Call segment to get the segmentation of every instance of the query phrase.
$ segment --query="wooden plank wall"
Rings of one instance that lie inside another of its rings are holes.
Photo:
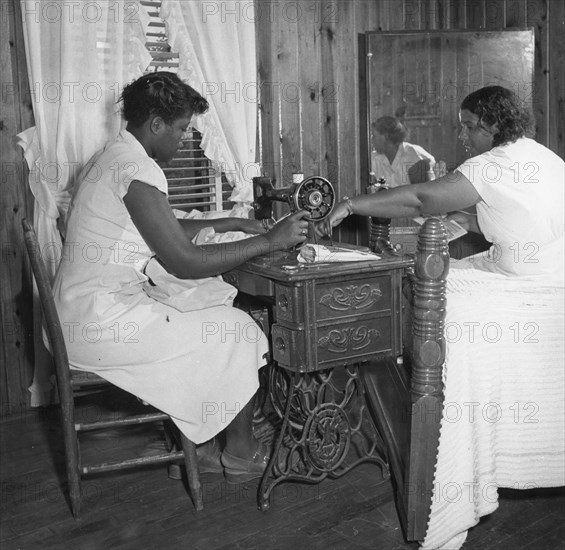
[[[277,187],[290,185],[292,172],[325,176],[335,185],[339,197],[360,193],[366,186],[365,160],[359,153],[366,149],[364,106],[359,104],[360,77],[358,66],[359,45],[358,35],[367,31],[470,29],[534,28],[536,40],[534,109],[538,124],[538,139],[565,158],[564,113],[565,105],[564,46],[563,42],[565,1],[559,0],[338,0],[282,0],[275,3],[266,2],[257,4],[257,52],[260,89],[261,162],[266,175],[274,179]],[[340,227],[338,238],[346,242],[363,243],[365,238],[364,221],[353,219]]]
[[[565,158],[565,72],[561,69],[565,63],[563,42],[565,9],[564,0],[299,0],[264,0],[257,3],[255,14],[257,33],[257,58],[260,89],[260,158],[265,174],[275,179],[278,186],[290,184],[292,172],[326,176],[337,187],[339,197],[356,193],[364,188],[361,151],[363,146],[363,114],[359,99],[360,81],[358,67],[358,35],[369,30],[486,29],[535,27],[536,36],[536,99],[536,112],[543,142]],[[7,415],[29,405],[28,387],[32,376],[31,296],[29,271],[24,261],[20,222],[25,213],[29,215],[32,203],[26,181],[21,153],[14,143],[14,135],[33,124],[24,54],[19,3],[15,0],[1,0],[1,29],[4,39],[0,44],[2,95],[1,153],[2,167],[0,239],[2,244],[0,316],[2,323],[0,330],[0,414]],[[364,242],[364,224],[351,220],[341,226],[339,238],[349,242]],[[247,3],[239,3],[242,18],[251,16]]]
[[[29,396],[27,389],[31,383],[33,374],[33,356],[31,272],[25,258],[21,220],[24,216],[31,217],[33,198],[27,184],[28,173],[21,149],[15,145],[15,134],[33,125],[30,89],[26,68],[19,0],[1,0],[0,5],[0,59],[1,111],[0,134],[1,181],[0,190],[0,241],[2,248],[2,258],[0,262],[0,348],[0,418],[7,414],[29,407]]]

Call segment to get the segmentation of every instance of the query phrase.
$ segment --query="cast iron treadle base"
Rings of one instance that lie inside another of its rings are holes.
[[[317,483],[328,477],[332,479],[340,477],[362,463],[371,462],[379,465],[385,478],[390,476],[384,443],[371,420],[365,401],[362,384],[359,378],[359,370],[363,365],[337,368],[305,374],[288,372],[282,367],[271,364],[269,388],[273,407],[283,421],[275,443],[273,454],[261,481],[258,494],[258,508],[264,511],[269,508],[270,494],[279,483],[290,481]]]

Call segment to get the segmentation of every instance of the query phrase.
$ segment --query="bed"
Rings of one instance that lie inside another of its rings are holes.
[[[387,443],[399,514],[406,538],[419,541],[423,549],[459,549],[464,543],[468,530],[498,507],[498,488],[528,489],[565,486],[565,445],[564,288],[525,278],[510,278],[473,269],[473,257],[458,261],[450,260],[446,237],[441,220],[429,219],[420,230],[413,271],[407,278],[404,291],[405,355],[386,369],[366,370],[365,379],[366,393],[376,422]],[[371,247],[382,253],[394,253],[387,244],[387,221],[375,220],[371,229]]]

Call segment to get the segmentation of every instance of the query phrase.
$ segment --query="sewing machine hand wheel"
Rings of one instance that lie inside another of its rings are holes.
[[[293,210],[305,210],[309,212],[313,221],[320,221],[327,217],[332,211],[335,201],[335,194],[332,184],[326,179],[319,176],[311,176],[299,183],[292,194],[292,198],[294,205]]]

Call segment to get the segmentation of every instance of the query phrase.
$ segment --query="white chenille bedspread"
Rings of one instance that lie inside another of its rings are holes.
[[[444,371],[445,397],[430,519],[422,550],[440,549],[455,550],[463,545],[468,529],[477,524],[481,516],[491,513],[498,507],[498,487],[522,489],[565,485],[565,422],[564,297],[563,285],[550,286],[531,279],[511,278],[474,269],[455,269],[451,267],[447,281],[446,360]]]

